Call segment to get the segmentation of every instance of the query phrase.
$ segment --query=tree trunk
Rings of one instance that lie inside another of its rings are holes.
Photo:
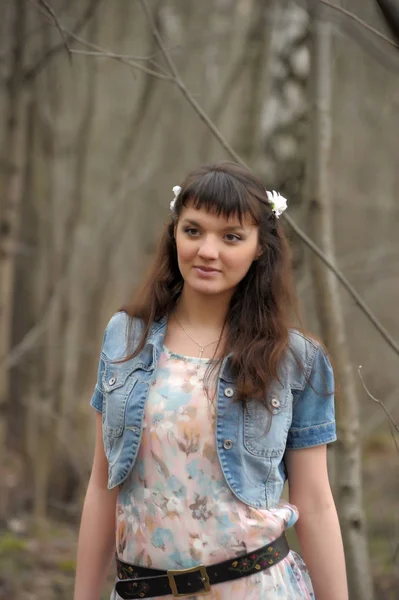
[[[305,216],[303,208],[304,182],[305,175],[308,107],[309,55],[309,17],[307,11],[293,3],[282,2],[277,4],[270,33],[269,72],[261,124],[263,140],[262,150],[256,163],[256,169],[266,183],[290,199],[290,214],[300,225],[304,226]],[[293,262],[298,282],[302,281],[302,269],[304,262],[304,246],[296,236],[292,236],[291,243],[293,250]]]
[[[361,452],[359,434],[359,413],[354,371],[350,360],[341,299],[337,279],[313,254],[310,259],[318,314],[323,338],[332,355],[339,387],[336,404],[338,439],[336,461],[336,487],[338,507],[345,549],[349,586],[350,600],[373,600],[373,590],[368,553],[363,506],[361,472]],[[333,235],[333,207],[331,203],[329,174],[331,146],[331,33],[329,24],[322,21],[314,12],[311,24],[311,106],[308,174],[309,216],[312,237],[316,243],[331,260],[335,262],[335,251]]]
[[[259,124],[263,110],[265,90],[267,75],[267,60],[270,36],[264,34],[270,27],[269,23],[274,12],[274,2],[262,0],[253,0],[251,11],[245,51],[242,63],[242,79],[239,99],[240,113],[233,142],[233,146],[238,154],[249,164],[253,164],[255,158],[258,154],[261,140]]]
[[[6,467],[7,461],[7,407],[10,395],[10,373],[6,358],[10,351],[12,343],[12,335],[14,288],[18,242],[21,197],[23,186],[24,164],[25,110],[24,93],[22,81],[25,26],[25,0],[16,0],[13,15],[14,20],[12,42],[11,62],[9,72],[7,102],[5,114],[6,124],[4,144],[3,173],[0,189],[0,453],[1,467]],[[7,482],[1,486],[0,503],[0,523],[7,515]]]

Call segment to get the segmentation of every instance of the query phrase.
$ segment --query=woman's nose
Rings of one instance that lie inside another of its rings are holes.
[[[198,255],[202,258],[210,259],[214,259],[218,257],[218,252],[217,245],[208,238],[208,239],[204,240],[200,247],[198,251]]]

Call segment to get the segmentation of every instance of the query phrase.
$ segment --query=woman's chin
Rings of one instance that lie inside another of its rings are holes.
[[[192,291],[199,294],[210,295],[218,295],[228,290],[222,289],[220,285],[216,285],[212,282],[204,281],[196,281],[194,282],[185,282],[185,286],[189,287]]]

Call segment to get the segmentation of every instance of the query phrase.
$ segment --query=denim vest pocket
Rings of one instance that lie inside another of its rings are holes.
[[[267,406],[256,400],[249,401],[244,409],[244,445],[249,452],[254,455],[270,458],[282,456],[284,453],[291,415],[292,409],[290,401],[290,389],[275,386],[267,393]]]
[[[104,392],[103,397],[103,431],[107,436],[118,437],[122,435],[125,423],[125,412],[127,400],[135,385],[138,379],[134,377],[134,372],[131,367],[125,363],[114,363],[106,362],[102,380],[102,384]]]

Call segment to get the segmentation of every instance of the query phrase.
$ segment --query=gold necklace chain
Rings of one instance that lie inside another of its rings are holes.
[[[176,315],[173,315],[176,321],[180,327],[186,335],[188,337],[199,347],[199,358],[202,358],[203,353],[205,349],[206,348],[211,345],[218,343],[221,338],[221,334],[218,339],[214,341],[204,345],[199,344],[196,340],[193,339],[191,335],[187,332],[183,326],[177,318]]]

